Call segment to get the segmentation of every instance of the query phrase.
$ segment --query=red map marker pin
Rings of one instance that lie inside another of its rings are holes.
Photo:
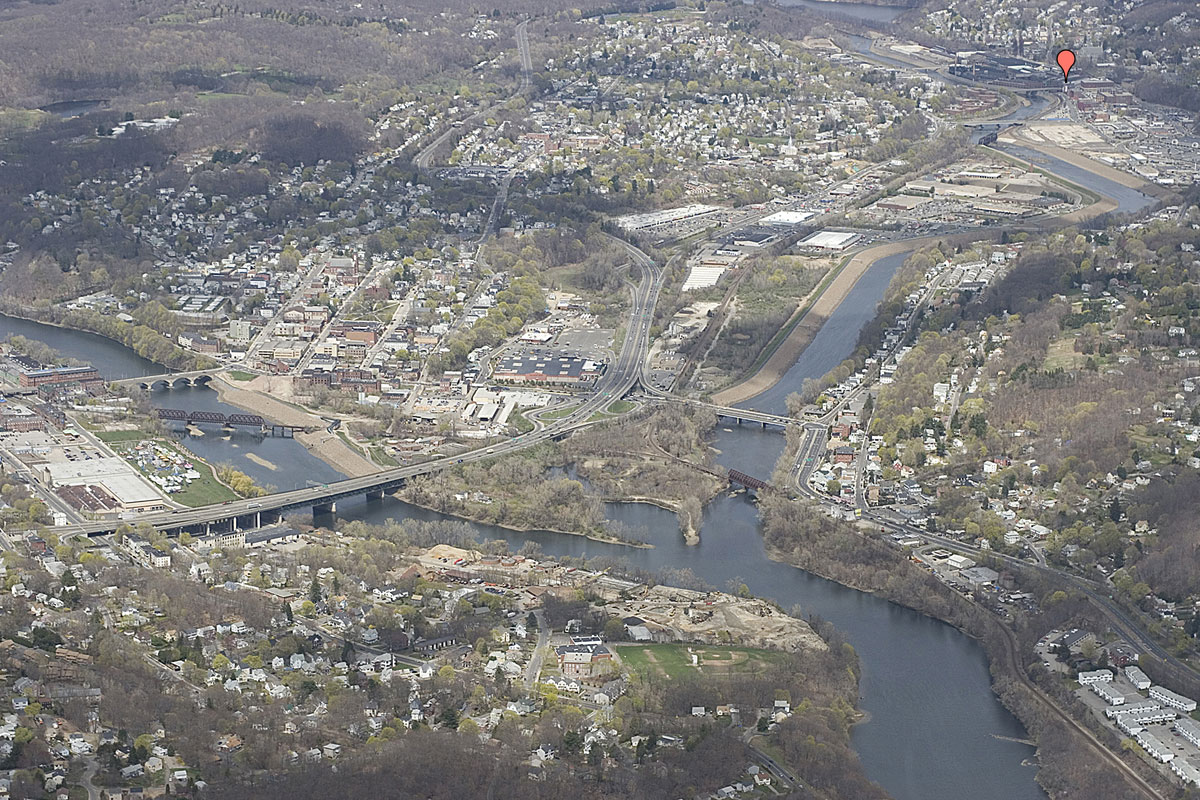
[[[1076,62],[1076,57],[1073,51],[1069,49],[1063,49],[1057,54],[1056,61],[1062,70],[1064,77],[1064,83],[1067,83],[1069,72]]]

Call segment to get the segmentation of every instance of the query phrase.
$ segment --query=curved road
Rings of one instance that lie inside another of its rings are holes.
[[[463,125],[457,126],[453,124],[438,136],[414,158],[413,163],[420,171],[428,171],[436,153],[450,138],[455,130],[464,128],[466,124],[485,118],[509,101],[505,100],[480,110],[460,121]],[[529,20],[524,20],[516,26],[515,35],[522,74],[518,88],[510,99],[517,97],[526,92],[532,84],[532,63],[529,50],[527,31]]]

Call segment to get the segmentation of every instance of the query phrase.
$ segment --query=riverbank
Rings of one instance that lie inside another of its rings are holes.
[[[1030,138],[1027,132],[1021,129],[1007,131],[1000,139],[1037,151],[1098,175],[1103,178],[1147,194],[1155,194],[1163,191],[1162,187],[1068,149],[1043,141]]]
[[[799,312],[803,315],[785,339],[758,370],[744,380],[713,395],[711,400],[718,405],[731,406],[744,402],[775,386],[785,376],[827,321],[846,298],[862,276],[880,259],[913,251],[927,244],[939,242],[953,242],[962,238],[983,239],[999,235],[999,231],[980,230],[975,232],[945,236],[929,236],[882,244],[862,250],[852,255],[811,305]]]
[[[1025,727],[1034,743],[1039,769],[1036,780],[1051,797],[1089,796],[1062,791],[1066,774],[1074,774],[1082,757],[1093,756],[1111,772],[1093,773],[1089,779],[1103,783],[1118,777],[1149,797],[1165,800],[1165,796],[1133,766],[1102,743],[1084,723],[1074,718],[1030,678],[1024,666],[1017,637],[1000,619],[979,605],[939,583],[928,593],[898,593],[892,574],[911,568],[910,562],[889,551],[894,566],[890,570],[879,560],[886,547],[861,531],[855,531],[859,544],[840,547],[837,560],[798,556],[768,543],[765,549],[768,558],[852,589],[875,596],[950,626],[982,645],[993,678],[992,690],[998,699]],[[879,569],[855,578],[846,569],[861,555],[860,562],[871,561]],[[885,580],[875,579],[881,574],[889,575]]]
[[[259,392],[233,385],[218,375],[210,383],[221,401],[259,415],[270,422],[307,428],[312,430],[296,434],[295,438],[308,450],[327,464],[348,477],[361,477],[381,471],[381,467],[372,462],[337,435],[326,431],[327,422],[318,416],[265,394],[272,391],[274,382],[290,379],[260,376],[247,384]]]
[[[744,401],[776,384],[812,340],[828,318],[874,261],[875,257],[859,258],[881,248],[871,248],[851,257],[843,266],[836,268],[836,273],[823,289],[818,288],[818,295],[800,307],[784,328],[791,326],[791,330],[760,367],[743,380],[714,394],[712,398],[714,403],[730,406]],[[888,253],[880,252],[879,257]]]
[[[97,337],[127,348],[137,355],[166,370],[186,371],[217,366],[216,362],[209,358],[183,349],[161,334],[144,325],[133,325],[89,311],[70,311],[65,314],[69,321],[60,320],[43,314],[53,315],[56,309],[32,309],[9,300],[0,299],[0,314],[19,320],[73,332],[80,332]],[[117,333],[126,331],[143,330],[149,332],[157,342],[153,347],[135,340],[131,332],[128,342]]]

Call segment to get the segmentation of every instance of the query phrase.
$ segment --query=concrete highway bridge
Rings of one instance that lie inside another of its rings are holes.
[[[800,426],[801,421],[791,417],[763,412],[755,410],[724,406],[687,399],[655,391],[644,394],[642,398],[652,401],[671,403],[710,410],[721,420],[729,420],[739,424],[746,423],[759,423],[763,428],[774,427],[785,429],[790,426]]]
[[[361,496],[371,503],[402,488],[411,478],[454,466],[507,454],[543,441],[556,441],[589,424],[592,413],[628,392],[637,382],[640,364],[633,355],[640,343],[627,341],[626,351],[606,376],[606,388],[554,426],[518,436],[492,447],[368,475],[254,498],[241,499],[216,505],[138,515],[128,520],[115,519],[91,521],[57,528],[60,536],[100,536],[113,533],[122,524],[148,523],[172,536],[186,531],[194,535],[205,535],[259,527],[277,521],[287,512],[311,508],[315,518],[335,513],[338,501]],[[796,419],[768,413],[689,401],[667,396],[654,398],[711,409],[722,419],[782,429],[801,423]],[[270,427],[259,415],[189,411],[158,408],[159,418],[166,420],[251,427]],[[660,285],[661,272],[647,264],[646,277],[636,296],[642,309],[647,306]],[[740,473],[728,475],[730,480],[754,490],[772,488],[764,481]],[[635,329],[642,348],[648,331],[648,315],[643,315]],[[216,372],[202,370],[173,376],[191,381],[210,377]],[[126,382],[148,380],[140,377]]]
[[[399,490],[410,478],[455,466],[511,453],[542,442],[558,440],[593,422],[593,417],[618,399],[627,395],[639,382],[643,357],[648,349],[653,310],[664,280],[664,271],[639,249],[614,237],[613,241],[628,251],[633,266],[640,274],[640,281],[633,287],[630,323],[620,352],[611,364],[591,397],[548,427],[522,434],[490,447],[363,476],[260,497],[235,500],[216,505],[135,515],[130,519],[99,520],[58,527],[55,532],[64,538],[112,534],[122,524],[146,523],[171,535],[180,533],[207,534],[259,526],[276,520],[287,511],[311,508],[315,516],[333,513],[339,500],[364,496],[368,502],[381,500],[384,494]],[[160,380],[204,382],[220,370],[199,370],[167,376],[148,376],[125,381],[138,384]]]

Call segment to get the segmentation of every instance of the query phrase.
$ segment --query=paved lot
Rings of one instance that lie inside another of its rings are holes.
[[[605,329],[576,329],[563,331],[557,338],[557,347],[563,350],[577,352],[580,356],[596,360],[607,358],[613,342],[613,331]]]

